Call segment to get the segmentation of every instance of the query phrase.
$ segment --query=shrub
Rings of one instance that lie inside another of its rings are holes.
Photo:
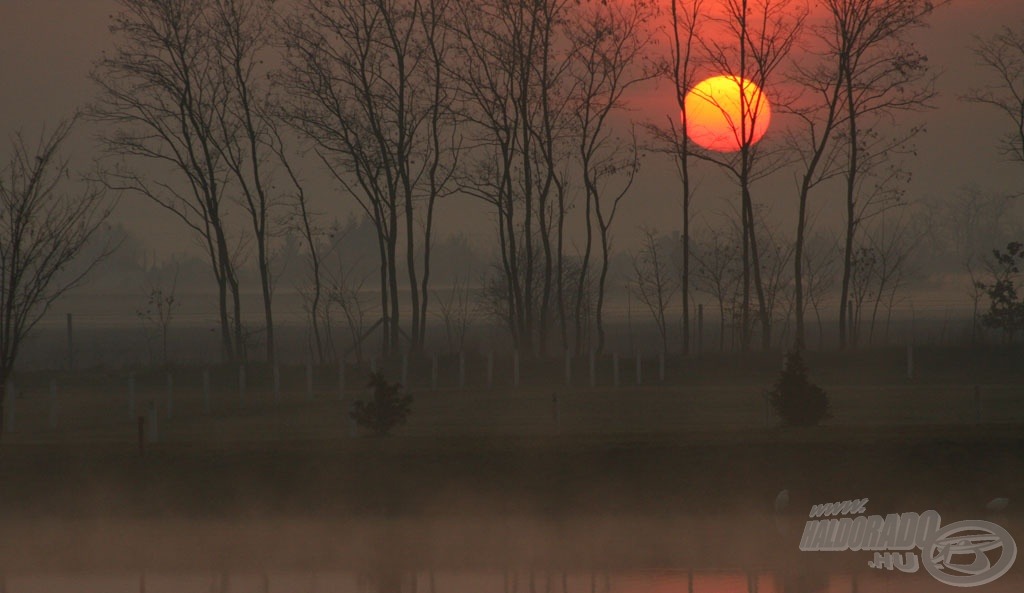
[[[373,399],[368,402],[364,401],[354,401],[351,416],[358,425],[367,428],[379,436],[383,436],[390,432],[393,428],[402,424],[406,421],[411,409],[412,396],[399,393],[402,387],[399,383],[388,383],[382,372],[371,373],[368,386],[374,389]]]
[[[792,426],[813,426],[831,417],[828,397],[825,391],[808,380],[808,370],[799,350],[792,350],[787,357],[785,367],[774,387],[767,395],[770,403],[785,425]]]

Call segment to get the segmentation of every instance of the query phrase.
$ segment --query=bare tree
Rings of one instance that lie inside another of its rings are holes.
[[[872,228],[866,230],[865,235],[874,252],[878,254],[878,262],[875,280],[877,284],[876,298],[873,304],[869,327],[868,344],[874,344],[876,325],[880,311],[884,307],[885,315],[883,341],[888,344],[893,309],[898,300],[898,294],[905,286],[916,269],[914,265],[914,257],[920,244],[926,233],[922,224],[912,222],[922,220],[916,217],[909,220],[903,215],[891,220],[882,220]]]
[[[280,129],[275,124],[276,118],[267,119],[269,147],[275,154],[291,183],[292,191],[290,199],[286,198],[289,206],[289,213],[285,216],[284,226],[299,234],[304,241],[308,256],[307,285],[297,290],[304,299],[304,307],[308,317],[311,338],[310,343],[311,355],[323,365],[336,359],[331,328],[331,302],[326,293],[324,266],[323,260],[330,250],[330,245],[324,245],[323,237],[326,232],[318,224],[318,213],[313,210],[300,173],[293,166],[287,153]]]
[[[288,63],[281,79],[292,100],[288,108],[289,121],[315,144],[321,159],[341,186],[353,197],[377,229],[380,272],[380,292],[385,353],[393,353],[399,346],[400,328],[399,257],[400,240],[404,240],[404,264],[407,272],[411,315],[410,349],[417,350],[422,346],[426,306],[433,210],[438,197],[447,193],[459,144],[452,120],[450,85],[446,81],[447,44],[442,37],[449,32],[443,21],[448,11],[447,0],[374,0],[363,2],[304,0],[296,13],[286,20]],[[423,230],[418,229],[418,216],[424,216]],[[417,252],[422,252],[423,264],[418,263]]]
[[[849,346],[855,347],[859,344],[864,305],[874,299],[877,289],[873,281],[877,275],[878,255],[871,246],[861,245],[856,248],[851,259],[849,286],[850,292],[849,325],[850,329],[849,338]]]
[[[823,306],[826,298],[835,285],[839,250],[837,240],[833,237],[820,234],[810,238],[805,244],[805,248],[803,252],[804,262],[803,266],[806,292],[805,309],[808,304],[813,310],[818,327],[818,350],[824,347],[824,325],[822,317]]]
[[[670,255],[665,246],[661,244],[656,230],[646,227],[641,229],[641,245],[637,254],[632,257],[632,267],[633,273],[630,284],[630,291],[647,307],[658,330],[663,354],[668,352],[668,320],[666,312],[679,289],[679,280],[672,269]]]
[[[690,140],[687,113],[686,93],[695,83],[700,61],[698,35],[705,18],[704,0],[673,0],[670,8],[671,28],[671,47],[668,67],[664,68],[664,74],[673,85],[679,116],[678,123],[675,116],[669,115],[664,126],[653,123],[646,126],[655,140],[655,150],[672,156],[681,185],[682,229],[680,240],[681,252],[679,258],[683,312],[681,321],[683,338],[682,343],[683,355],[688,354],[690,347],[690,291],[691,235],[690,231],[691,215],[691,204],[694,192],[692,160],[693,147]]]
[[[764,106],[768,100],[762,89],[771,88],[778,71],[787,58],[799,38],[807,13],[805,5],[794,0],[726,0],[715,20],[719,23],[720,34],[707,36],[702,42],[710,60],[720,72],[728,72],[736,78],[740,117],[728,117],[737,149],[733,154],[699,152],[699,157],[719,165],[736,180],[740,190],[743,271],[742,348],[748,350],[752,338],[749,318],[751,307],[751,283],[756,294],[758,315],[761,327],[762,348],[768,349],[772,341],[771,329],[772,319],[767,309],[762,278],[751,189],[753,183],[777,170],[783,163],[779,152],[773,151],[758,143],[758,123],[768,113]],[[704,97],[712,106],[719,103],[716,97]],[[719,104],[720,108],[728,113],[730,108]]]
[[[843,269],[839,309],[839,337],[841,349],[847,345],[848,312],[858,227],[863,221],[884,211],[898,203],[902,195],[901,187],[906,178],[897,161],[899,155],[910,150],[910,143],[921,129],[918,125],[907,130],[882,131],[882,127],[891,126],[894,113],[919,110],[928,107],[934,95],[934,76],[929,70],[926,56],[918,50],[909,34],[924,26],[927,18],[942,1],[924,0],[824,0],[823,4],[831,20],[824,50],[834,64],[827,69],[834,75],[842,106],[842,124],[837,129],[844,152],[842,175],[845,187],[845,210],[846,220]]]
[[[177,289],[178,271],[176,270],[170,285],[165,288],[162,282],[155,282],[149,289],[144,308],[137,311],[138,317],[153,327],[159,337],[161,349],[161,364],[166,367],[169,365],[168,346],[168,340],[171,324],[181,305],[176,295]]]
[[[250,221],[263,302],[266,360],[272,364],[276,357],[272,300],[272,278],[269,255],[269,241],[273,234],[273,211],[277,204],[272,191],[274,184],[271,173],[274,158],[285,158],[280,135],[273,131],[268,99],[269,89],[261,82],[266,80],[266,68],[263,64],[269,58],[273,24],[275,17],[272,0],[212,0],[207,20],[219,83],[225,90],[225,101],[214,105],[217,124],[213,138],[217,150],[231,174],[242,206]]]
[[[379,321],[370,328],[366,328],[368,308],[363,288],[369,276],[360,276],[355,272],[342,269],[330,279],[329,298],[332,304],[336,304],[342,311],[350,337],[350,347],[344,352],[355,352],[357,363],[362,365],[364,354],[364,342],[375,328],[382,322]]]
[[[781,322],[782,330],[779,335],[780,341],[784,343],[795,304],[792,295],[791,277],[788,273],[794,256],[794,244],[783,238],[782,230],[768,221],[769,213],[767,209],[759,208],[754,211],[761,240],[761,253],[760,262],[766,310],[774,326]]]
[[[82,282],[98,263],[111,253],[113,246],[109,242],[86,258],[82,257],[85,246],[99,238],[111,212],[112,204],[103,188],[90,182],[76,186],[70,178],[72,173],[69,162],[60,155],[60,150],[72,131],[75,120],[58,123],[53,131],[33,142],[18,133],[11,139],[6,160],[0,172],[0,434],[3,430],[6,384],[15,367],[21,346],[33,328],[57,299]]]
[[[726,344],[726,330],[727,320],[734,318],[734,306],[741,283],[742,272],[741,251],[741,240],[737,232],[718,232],[709,228],[704,238],[695,242],[694,259],[696,264],[695,289],[711,296],[717,301],[719,313],[719,350],[724,351]],[[728,230],[734,231],[731,225]]]
[[[231,173],[217,144],[219,113],[230,98],[221,77],[208,18],[209,3],[201,0],[119,0],[120,11],[112,18],[113,50],[97,62],[90,76],[101,91],[89,114],[104,126],[102,141],[105,152],[124,160],[101,177],[108,187],[140,195],[168,211],[194,232],[207,254],[217,285],[223,359],[233,361],[243,342],[239,288],[226,217],[226,186]],[[145,167],[153,169],[150,175],[142,173]]]
[[[1005,25],[1000,31],[987,38],[978,38],[974,48],[974,53],[993,79],[989,84],[973,90],[965,96],[966,100],[994,108],[1003,114],[1012,127],[1001,140],[999,147],[1001,154],[1013,161],[1024,163],[1024,32]]]
[[[471,296],[471,289],[463,279],[456,278],[448,291],[447,295],[435,295],[439,308],[438,315],[444,326],[446,339],[449,353],[457,353],[463,350],[470,325],[470,315],[472,307]]]
[[[589,269],[595,221],[600,255],[595,316],[597,336],[596,352],[602,352],[605,344],[603,313],[611,250],[611,231],[619,206],[627,195],[639,168],[639,154],[634,130],[631,138],[617,137],[611,129],[613,116],[625,107],[624,95],[632,88],[661,74],[648,55],[654,43],[653,32],[647,23],[654,17],[654,6],[642,0],[628,0],[624,2],[583,4],[567,34],[575,59],[570,71],[575,91],[570,102],[584,192],[586,235],[582,269],[577,292],[581,296]],[[579,319],[580,301],[578,297],[575,309]]]
[[[454,51],[452,73],[459,91],[461,109],[473,149],[458,182],[463,191],[495,208],[500,262],[494,271],[502,277],[487,281],[489,308],[507,323],[515,348],[525,353],[543,352],[547,345],[548,321],[552,296],[560,312],[566,309],[563,283],[557,280],[564,271],[563,248],[566,204],[564,158],[568,103],[566,78],[572,51],[563,40],[573,2],[566,0],[513,1],[506,2],[455,0],[456,18],[452,19]],[[496,302],[497,290],[504,290],[503,305]],[[562,319],[558,324],[565,342],[567,330]]]

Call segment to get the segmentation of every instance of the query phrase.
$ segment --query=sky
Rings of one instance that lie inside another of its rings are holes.
[[[923,116],[928,132],[918,140],[919,155],[911,163],[914,175],[908,196],[923,201],[971,184],[997,192],[1014,191],[1024,185],[1024,167],[1004,162],[995,150],[997,139],[1006,126],[997,113],[960,101],[958,97],[980,81],[982,73],[969,49],[976,35],[989,35],[1004,24],[1024,26],[1024,5],[1018,0],[955,0],[932,17],[931,27],[918,35],[919,43],[941,75],[935,108]],[[111,41],[107,31],[108,19],[116,4],[111,0],[0,0],[0,69],[5,83],[0,87],[0,132],[6,137],[19,128],[32,135],[91,99],[94,90],[87,77],[91,65]],[[622,244],[628,247],[635,228],[647,224],[666,232],[674,229],[681,212],[673,170],[667,163],[655,161],[646,164],[618,224]],[[124,199],[115,217],[144,239],[152,250],[165,254],[180,248],[184,228],[140,199]],[[478,224],[487,214],[481,205],[461,203],[442,206],[440,233],[463,232],[483,242],[489,234],[489,226]],[[755,199],[769,204],[782,222],[794,218],[794,180],[778,175],[755,190]],[[735,191],[712,171],[702,169],[695,215],[706,217],[721,209]],[[646,96],[633,97],[634,117],[662,122],[674,107],[669,89],[665,85],[645,90]],[[94,151],[86,129],[75,140],[72,157],[85,166]],[[839,212],[823,201],[818,204],[823,219]]]

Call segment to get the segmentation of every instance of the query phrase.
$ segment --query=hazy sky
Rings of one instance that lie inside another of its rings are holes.
[[[932,27],[920,34],[921,46],[929,55],[932,64],[943,72],[939,87],[942,94],[935,109],[925,115],[929,132],[920,140],[910,197],[920,199],[973,183],[996,191],[1024,187],[1024,169],[1000,161],[994,147],[1005,124],[994,112],[960,102],[957,97],[979,80],[980,72],[969,49],[974,35],[988,35],[1004,23],[1024,27],[1024,3],[1019,0],[955,0],[932,19]],[[6,135],[19,128],[34,132],[42,124],[54,121],[90,99],[94,91],[86,76],[91,64],[111,41],[107,31],[108,17],[116,5],[112,0],[0,0],[0,70],[4,82],[0,91],[0,130]],[[642,171],[631,206],[624,211],[619,230],[627,244],[629,231],[644,223],[668,231],[680,215],[671,168],[653,161]],[[160,251],[181,245],[184,227],[137,199],[124,199],[117,216]],[[754,200],[775,200],[774,210],[785,220],[792,218],[792,176],[780,175],[759,189]],[[488,233],[486,225],[474,224],[466,204],[446,205],[442,211],[442,232],[461,230],[484,241]],[[653,96],[638,98],[636,105],[642,109],[635,115],[661,121],[673,108],[671,94],[664,85]],[[714,201],[732,193],[729,187],[720,185],[713,174],[707,173],[700,190],[698,210],[721,209]],[[75,154],[84,165],[92,148],[85,133],[76,139]],[[826,217],[838,209],[822,202]]]

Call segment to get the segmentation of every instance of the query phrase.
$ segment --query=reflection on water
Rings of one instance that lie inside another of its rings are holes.
[[[80,574],[68,575],[22,575],[5,577],[0,588],[3,593],[416,593],[932,593],[947,588],[924,574],[911,575],[873,572],[825,575],[811,573],[783,574],[771,572],[707,572],[680,570],[631,572],[573,571],[428,571],[377,571],[370,573],[318,572],[305,573],[215,574],[191,573],[131,575]],[[985,592],[1018,593],[1024,589],[1024,579],[1013,573],[976,590]]]

